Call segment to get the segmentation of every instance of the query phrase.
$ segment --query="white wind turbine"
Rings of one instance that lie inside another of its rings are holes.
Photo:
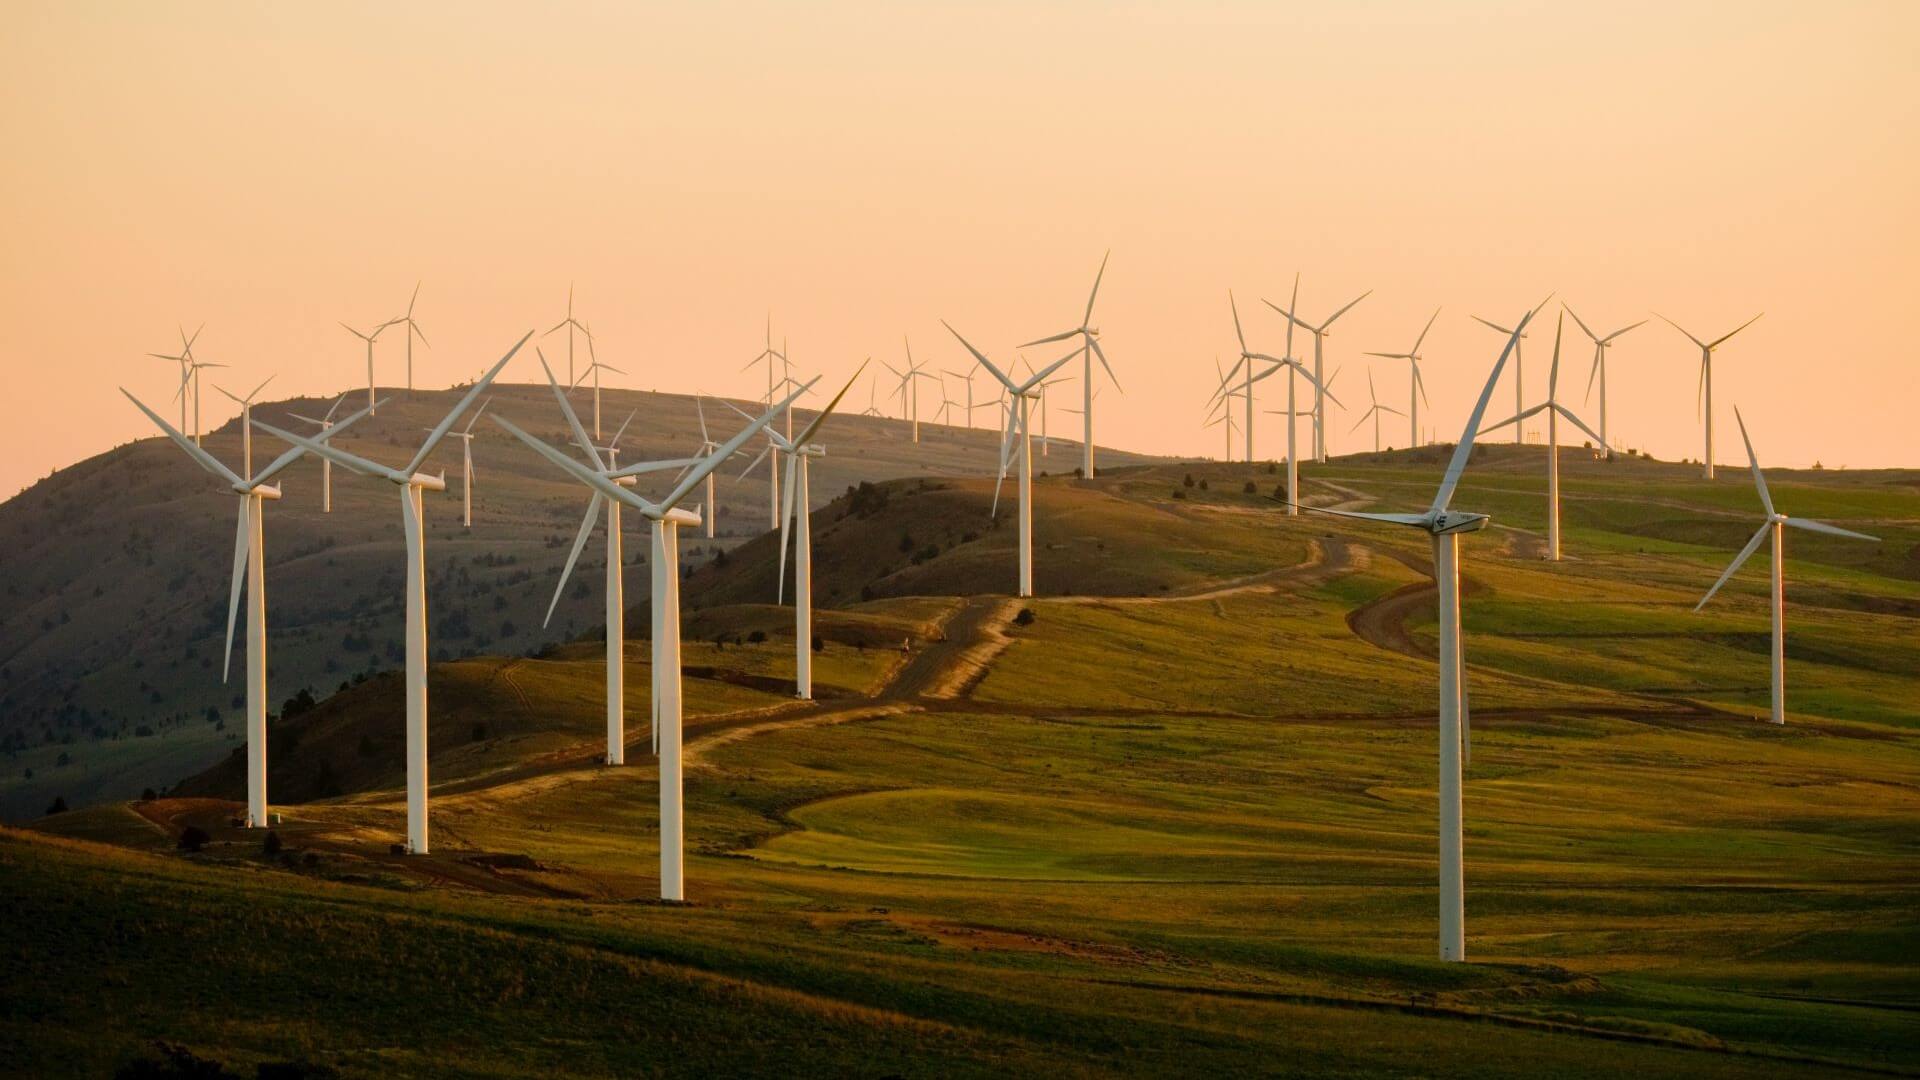
[[[268,826],[266,722],[267,708],[264,566],[263,500],[281,498],[280,490],[268,482],[307,451],[296,445],[249,479],[237,474],[165,421],[123,388],[122,392],[204,470],[227,482],[239,499],[222,680],[227,680],[244,573],[247,599],[246,647],[247,827],[262,828]],[[337,423],[319,437],[323,440],[347,428],[369,413],[363,410]]]
[[[717,506],[715,486],[716,471],[709,471],[704,481],[704,500],[702,506],[703,529],[705,538],[710,539],[715,538]],[[719,444],[712,440],[705,417],[702,397],[696,397],[696,406],[701,432],[699,455],[703,457],[717,450]]]
[[[1419,407],[1426,394],[1419,364],[1422,358],[1420,347],[1440,311],[1437,307],[1410,350],[1404,353],[1369,352],[1365,355],[1384,358],[1408,360],[1411,370],[1410,381],[1410,434],[1409,449],[1420,445]]]
[[[781,522],[779,575],[777,579],[776,603],[784,602],[784,580],[789,522],[793,523],[793,552],[795,571],[796,697],[805,701],[813,698],[811,670],[812,650],[811,531],[809,497],[809,462],[814,457],[824,455],[825,448],[813,442],[822,424],[834,410],[869,362],[869,357],[837,395],[816,415],[799,436],[791,439],[769,429],[766,434],[771,444],[763,456],[776,447],[787,456],[785,499]]]
[[[1464,743],[1463,716],[1465,697],[1460,608],[1459,534],[1486,528],[1488,515],[1450,511],[1450,503],[1471,453],[1476,434],[1502,370],[1534,312],[1528,312],[1520,319],[1494,367],[1461,436],[1442,481],[1429,508],[1421,514],[1373,513],[1315,508],[1321,513],[1363,520],[1378,521],[1419,529],[1431,535],[1438,608],[1439,736],[1439,955],[1445,961],[1465,960],[1462,840],[1462,754]]]
[[[1711,362],[1715,350],[1722,344],[1749,326],[1765,313],[1758,314],[1726,334],[1710,342],[1703,341],[1667,317],[1656,312],[1659,316],[1694,342],[1700,348],[1701,364],[1696,406],[1703,418],[1705,444],[1703,458],[1703,475],[1706,480],[1714,479],[1712,390]]]
[[[472,500],[475,475],[471,447],[474,436],[473,426],[491,402],[490,398],[476,409],[460,431],[447,433],[449,437],[462,440],[463,479],[462,497],[463,507],[463,527],[471,528],[472,523]]]
[[[423,345],[431,347],[413,314],[421,284],[417,282],[404,315],[392,323],[396,325],[406,325],[406,387],[409,398],[413,390],[413,375],[412,350],[413,340],[417,336]]]
[[[771,343],[771,319],[770,312],[767,319],[765,343],[762,351],[740,370],[747,371],[757,364],[765,362],[767,371],[767,389],[762,403],[770,407],[774,399],[776,385],[775,362],[786,364],[786,357],[783,350],[775,350]],[[770,456],[768,464],[769,490],[769,515],[770,527],[777,527],[780,511],[780,493],[778,453]]]
[[[938,378],[923,366],[915,362],[911,354],[910,341],[903,336],[907,368],[904,372],[883,361],[883,365],[900,380],[895,396],[900,397],[905,417],[911,424],[911,441],[917,444],[920,440],[920,421],[918,411],[918,379]]]
[[[1316,373],[1309,372],[1292,353],[1292,338],[1295,325],[1306,325],[1288,315],[1286,355],[1258,375],[1248,374],[1245,391],[1251,395],[1251,383],[1262,380],[1283,370],[1287,371],[1287,409],[1281,414],[1287,417],[1287,516],[1298,516],[1299,456],[1297,452],[1297,422],[1299,416],[1306,415],[1314,419],[1316,434],[1322,396],[1340,405],[1339,399],[1331,394],[1330,381],[1323,383]],[[1315,407],[1305,410],[1298,409],[1296,377],[1305,378],[1315,391]],[[1284,314],[1297,306],[1298,275],[1289,309],[1281,309],[1267,301],[1262,301]],[[1224,381],[1215,393],[1220,394],[1228,390]],[[1330,323],[1341,313],[1337,312],[1326,322]],[[1228,381],[1234,377],[1230,371]]]
[[[977,373],[977,369],[970,369],[965,372],[960,372],[949,369],[942,369],[947,374],[963,381],[966,389],[964,406],[965,426],[971,431],[974,426],[972,419],[975,409],[973,390],[974,377]]]
[[[652,621],[654,689],[654,738],[659,758],[661,898],[675,901],[684,900],[684,834],[678,528],[699,523],[699,516],[677,506],[709,473],[772,422],[801,393],[797,391],[751,423],[684,474],[669,494],[658,503],[647,501],[618,484],[620,474],[633,475],[647,466],[630,466],[611,474],[583,465],[496,414],[494,421],[593,490],[609,504],[619,503],[637,510],[651,521]],[[576,421],[575,439],[596,463],[598,459]]]
[[[1210,427],[1225,423],[1225,452],[1222,460],[1229,463],[1233,461],[1232,452],[1235,423],[1233,419],[1234,399],[1240,395],[1240,390],[1228,387],[1229,376],[1215,356],[1214,362],[1216,371],[1216,388],[1210,400],[1203,427]]]
[[[1239,358],[1221,381],[1221,387],[1237,375],[1242,376],[1237,394],[1245,398],[1245,421],[1242,426],[1245,443],[1245,461],[1254,462],[1254,399],[1253,384],[1278,370],[1285,363],[1282,359],[1251,351],[1248,347],[1237,311],[1237,302],[1229,289],[1230,308],[1239,348]],[[1254,370],[1257,361],[1274,366],[1257,376]],[[1290,353],[1291,327],[1289,323],[1289,349]]]
[[[990,515],[997,516],[997,500],[1010,463],[1017,458],[1018,525],[1017,538],[1018,562],[1018,596],[1033,596],[1031,535],[1032,513],[1031,486],[1031,406],[1046,378],[1084,350],[1083,346],[1029,376],[1024,382],[1016,383],[943,320],[944,324],[955,337],[1005,388],[1009,401],[1000,455],[1000,466]]]
[[[1608,439],[1608,404],[1606,368],[1607,350],[1618,337],[1644,324],[1647,320],[1641,320],[1617,330],[1603,337],[1595,334],[1564,301],[1563,307],[1581,329],[1593,341],[1595,348],[1586,397],[1591,398],[1597,376],[1600,394],[1598,415],[1600,440],[1604,446],[1607,458],[1611,459],[1613,452]]]
[[[1528,417],[1543,412],[1547,415],[1548,511],[1548,559],[1558,562],[1561,558],[1561,535],[1558,456],[1558,421],[1562,416],[1593,438],[1603,451],[1609,450],[1604,439],[1557,399],[1557,381],[1563,324],[1562,320],[1557,322],[1553,357],[1550,369],[1548,396],[1544,402],[1522,411],[1511,418],[1483,429],[1481,435],[1509,424],[1521,424]]]
[[[572,571],[604,508],[606,512],[605,621],[606,671],[606,764],[619,766],[625,764],[624,695],[624,556],[621,503],[604,497],[595,484],[588,484],[594,490],[543,620],[543,627],[549,625]],[[616,447],[595,447],[543,357],[542,366],[577,445],[587,454],[597,475],[623,487],[635,484],[637,475],[696,465],[702,459],[694,458],[641,463],[622,470],[616,466]],[[661,692],[657,669],[652,693],[656,700]],[[625,424],[612,442],[616,445]]]
[[[334,402],[327,412],[322,418],[314,418],[295,413],[289,414],[294,418],[306,423],[313,424],[323,433],[320,437],[325,440],[325,434],[334,424],[333,418],[339,408],[345,401],[347,395],[343,393]],[[323,513],[331,513],[331,475],[332,463],[330,459],[322,458],[322,505]]]
[[[181,381],[174,397],[181,405],[180,431],[188,431],[188,396],[190,391],[193,415],[192,436],[196,445],[201,444],[200,415],[200,370],[206,368],[225,368],[223,364],[200,362],[193,355],[193,346],[204,327],[204,323],[190,336],[186,334],[183,327],[178,328],[182,344],[179,354],[148,353],[149,356],[178,363],[180,367]]]
[[[1099,342],[1100,330],[1089,325],[1097,294],[1110,254],[1110,250],[1103,258],[1091,290],[1081,323],[1074,328],[1023,344],[1020,348],[1067,340],[1077,336],[1082,339],[1080,348],[1066,358],[1085,354],[1085,363],[1083,373],[1083,404],[1084,432],[1082,474],[1085,479],[1093,479],[1095,475],[1095,458],[1092,402],[1094,394],[1093,359],[1097,357],[1106,373],[1117,389],[1124,393]]]
[[[427,637],[426,620],[424,490],[446,491],[445,477],[429,475],[418,471],[466,409],[475,402],[534,332],[530,330],[470,388],[437,425],[407,465],[398,470],[338,449],[331,445],[255,421],[257,427],[291,444],[332,460],[355,474],[380,476],[396,485],[400,496],[406,555],[405,615],[406,774],[407,782],[406,851],[419,855],[428,854]]]
[[[1524,340],[1526,335],[1522,333],[1514,354],[1514,369],[1515,401],[1516,413],[1525,410],[1523,390],[1524,368]],[[1475,320],[1503,335],[1510,336],[1515,331],[1476,315]],[[1523,425],[1516,425],[1514,441],[1518,445],[1524,441]],[[1553,296],[1550,295],[1532,310],[1537,311]]]
[[[576,389],[591,374],[593,381],[594,423],[593,430],[593,438],[598,439],[603,437],[602,424],[602,405],[600,373],[604,371],[622,375],[627,374],[621,369],[598,361],[591,357],[589,367],[580,373],[579,379],[568,386],[569,391]],[[589,339],[590,355],[592,351],[591,339]]]
[[[365,343],[365,355],[368,399],[370,412],[377,412],[377,403],[375,399],[374,343],[383,330],[402,320],[388,320],[374,326],[370,332],[362,332],[343,322],[339,324]]]
[[[585,325],[573,315],[574,286],[570,282],[568,295],[566,317],[543,334],[543,338],[563,329],[567,329],[568,354],[568,386],[575,386],[575,356],[574,346],[576,330],[585,337],[592,349],[592,334]]]
[[[1374,453],[1378,454],[1381,450],[1382,444],[1380,425],[1382,415],[1404,415],[1398,410],[1383,405],[1378,402],[1371,370],[1369,369],[1369,384],[1370,406],[1351,430],[1357,431],[1368,419],[1372,419],[1374,428]]]
[[[1310,332],[1314,338],[1313,382],[1316,390],[1312,410],[1314,421],[1314,454],[1316,462],[1323,463],[1327,460],[1325,402],[1325,386],[1331,381],[1324,377],[1324,341],[1332,324],[1340,317],[1372,293],[1370,289],[1335,311],[1317,326],[1297,317],[1297,294],[1298,278],[1296,278],[1295,291],[1296,298],[1291,308],[1282,308],[1267,300],[1262,301],[1286,317],[1293,324]],[[1291,358],[1291,344],[1288,353]]]
[[[228,391],[216,384],[215,390],[242,407],[241,420],[243,475],[251,475],[251,405],[258,394],[275,376],[270,375],[243,398]]]
[[[1878,538],[1809,519],[1788,517],[1776,510],[1741,417],[1736,407],[1736,420],[1740,428],[1758,494],[1766,513],[1766,520],[1693,610],[1700,611],[1765,539],[1771,541],[1771,591],[1769,604],[1771,620],[1771,722],[1783,725],[1785,721],[1784,686],[1784,527],[1789,526],[1835,536],[1877,542]]]

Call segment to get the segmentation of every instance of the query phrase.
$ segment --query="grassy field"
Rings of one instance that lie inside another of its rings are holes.
[[[1042,481],[1041,597],[1013,604],[961,589],[840,604],[820,617],[822,702],[792,703],[790,614],[728,581],[706,582],[689,614],[688,905],[657,902],[657,786],[649,754],[620,769],[598,765],[600,646],[582,642],[537,660],[474,659],[436,668],[433,857],[388,856],[402,810],[393,753],[372,757],[337,796],[285,807],[285,853],[219,823],[228,803],[177,799],[89,808],[0,836],[0,899],[10,907],[0,1057],[26,1074],[105,1072],[162,1037],[238,1067],[315,1060],[352,1075],[992,1075],[1701,1076],[1920,1074],[1920,531],[1913,475],[1784,475],[1773,487],[1781,506],[1879,534],[1882,545],[1794,545],[1789,568],[1789,725],[1767,725],[1764,578],[1757,563],[1701,614],[1690,609],[1756,522],[1733,473],[1709,488],[1658,462],[1569,463],[1567,562],[1540,562],[1538,451],[1493,447],[1455,505],[1498,511],[1500,524],[1464,544],[1473,737],[1465,787],[1468,965],[1435,961],[1434,665],[1425,544],[1389,528],[1278,513],[1265,470],[1218,464],[1124,470],[1094,485]],[[897,588],[960,577],[1000,558],[984,535],[895,568],[898,527],[941,537],[983,517],[984,492],[962,483],[898,493],[876,519],[872,571]],[[1394,510],[1424,506],[1433,479],[1427,451],[1309,469],[1305,497]],[[378,681],[322,706],[278,768],[398,723]],[[645,735],[645,642],[632,644],[628,675],[631,734]],[[200,855],[175,854],[171,838],[186,821],[207,823],[215,841]],[[755,540],[728,569],[758,581],[774,552]],[[928,691],[927,669],[980,664],[957,690]],[[855,535],[859,515],[827,509],[815,536]],[[1131,535],[1149,524],[1176,538],[1161,551]],[[207,794],[232,794],[234,776],[204,776]]]

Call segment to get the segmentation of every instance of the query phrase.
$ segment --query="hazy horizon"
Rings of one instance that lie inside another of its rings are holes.
[[[1436,437],[1453,440],[1500,344],[1472,315],[1508,321],[1552,290],[1600,333],[1645,318],[1610,354],[1610,418],[1618,443],[1671,459],[1698,456],[1697,350],[1653,311],[1712,338],[1765,311],[1715,362],[1716,458],[1738,464],[1737,403],[1767,465],[1919,466],[1905,413],[1915,394],[1903,309],[1918,288],[1920,7],[1890,3],[1745,6],[1626,4],[1579,12],[1537,3],[1382,3],[1312,8],[1260,4],[971,6],[454,7],[15,4],[0,12],[7,233],[0,269],[13,402],[0,433],[0,494],[153,429],[115,390],[121,384],[169,416],[177,369],[145,354],[177,348],[176,324],[207,324],[196,353],[232,366],[204,393],[208,427],[234,413],[211,388],[278,376],[265,397],[336,393],[364,383],[362,345],[340,327],[394,317],[421,280],[416,382],[439,387],[471,376],[527,331],[562,319],[569,285],[621,387],[756,396],[765,377],[739,369],[759,350],[768,313],[801,370],[843,375],[867,355],[899,365],[903,334],[936,370],[964,366],[942,317],[995,357],[1076,323],[1103,252],[1113,252],[1094,319],[1125,392],[1101,391],[1096,440],[1144,452],[1219,455],[1220,432],[1201,427],[1214,364],[1236,354],[1226,292],[1233,288],[1254,349],[1279,354],[1284,325],[1259,299],[1283,300],[1299,270],[1303,313],[1315,319],[1371,288],[1328,341],[1349,411],[1328,424],[1334,453],[1367,448],[1365,351],[1404,351],[1437,306],[1425,367]],[[1562,376],[1580,413],[1592,347],[1569,319]],[[1527,340],[1527,402],[1544,392],[1555,305]],[[1376,361],[1381,401],[1405,408],[1405,367]],[[379,382],[403,381],[399,336],[381,345]],[[1278,457],[1284,435],[1263,416],[1256,453]],[[1284,401],[1278,379],[1262,384],[1262,410]],[[504,378],[538,378],[531,350]]]

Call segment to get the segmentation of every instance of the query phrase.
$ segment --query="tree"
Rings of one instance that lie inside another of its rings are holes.
[[[1013,621],[1015,624],[1023,627],[1031,625],[1035,620],[1035,616],[1032,609],[1023,607],[1017,614]]]
[[[191,853],[199,853],[211,840],[211,836],[204,830],[197,826],[190,825],[183,830],[177,841],[177,848]]]
[[[279,855],[283,848],[283,843],[277,832],[270,829],[263,839],[263,854],[268,857],[273,857]]]
[[[45,813],[49,816],[67,812],[69,807],[63,796],[57,796],[48,807]]]

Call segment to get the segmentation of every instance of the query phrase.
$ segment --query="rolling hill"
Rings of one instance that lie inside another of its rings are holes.
[[[39,815],[56,795],[77,806],[160,787],[224,757],[237,742],[241,671],[220,682],[234,514],[231,496],[158,435],[122,446],[58,472],[0,505],[0,761],[0,820]],[[443,444],[427,468],[451,470],[449,492],[428,498],[429,645],[437,661],[478,654],[523,655],[588,632],[599,624],[603,545],[590,544],[549,628],[540,625],[586,501],[578,487],[516,440],[482,420],[474,448],[477,476],[474,527],[460,525],[458,443]],[[285,497],[265,513],[271,692],[277,704],[305,690],[323,698],[351,680],[399,666],[402,524],[390,485],[335,470],[333,513],[319,513],[320,465],[307,459],[281,476]],[[845,415],[827,427],[813,487],[822,502],[851,484],[902,477],[991,474],[998,457],[998,433],[925,424],[919,445],[900,421]],[[699,421],[692,397],[608,389],[603,399],[608,432],[633,413],[621,461],[683,456],[699,444]],[[375,460],[403,461],[459,394],[452,390],[401,394],[341,440],[343,447]],[[744,456],[718,480],[717,540],[687,537],[681,555],[690,567],[764,532],[769,522],[765,469],[741,480]],[[548,388],[524,384],[497,386],[490,409],[559,444],[567,437]],[[324,413],[327,402],[295,399],[257,405],[258,420],[300,431],[288,413]],[[645,544],[628,542],[628,601],[646,610]],[[207,436],[206,447],[224,462],[240,459],[237,419]],[[720,403],[707,403],[707,421],[716,432],[732,430],[739,417]],[[280,447],[263,435],[255,451],[261,465]],[[1120,466],[1143,458],[1106,450],[1103,459]]]

